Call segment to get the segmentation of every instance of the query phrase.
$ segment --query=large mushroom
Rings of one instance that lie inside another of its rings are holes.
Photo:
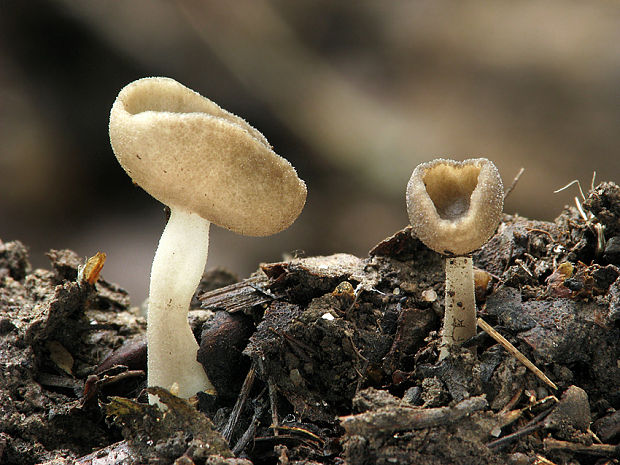
[[[211,222],[243,235],[264,236],[276,233],[290,226],[300,213],[305,203],[306,186],[288,161],[274,153],[264,136],[242,119],[224,110],[206,98],[170,78],[156,77],[141,79],[131,83],[121,90],[111,109],[109,129],[111,144],[118,161],[135,183],[171,209],[171,214],[158,245],[151,271],[147,325],[148,363],[148,385],[168,388],[178,384],[178,396],[188,398],[200,391],[215,391],[196,357],[198,348],[187,319],[190,302],[204,271],[208,252],[208,235]]]
[[[504,194],[502,181],[495,164],[484,158],[459,161],[439,159],[418,165],[414,170],[407,187],[406,199],[409,217],[413,232],[427,247],[445,256],[445,311],[440,358],[446,357],[451,347],[460,344],[476,334],[476,313],[472,253],[486,243],[496,230],[502,215]]]

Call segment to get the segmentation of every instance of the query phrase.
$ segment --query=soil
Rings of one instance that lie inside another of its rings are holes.
[[[201,345],[198,355],[219,395],[201,393],[187,402],[158,387],[147,389],[167,406],[165,412],[147,403],[145,321],[139,308],[130,308],[128,296],[121,288],[98,277],[101,256],[84,263],[73,251],[50,251],[51,270],[30,269],[26,247],[18,241],[0,244],[0,463],[7,464],[260,464],[612,464],[620,458],[620,188],[612,183],[602,183],[579,202],[581,209],[568,206],[554,222],[540,222],[506,214],[495,236],[474,255],[478,316],[496,329],[553,382],[543,381],[483,331],[439,362],[438,349],[443,309],[443,257],[429,250],[405,228],[383,241],[362,259],[348,254],[302,258],[264,265],[243,282],[221,269],[207,272],[196,295],[189,320]]]

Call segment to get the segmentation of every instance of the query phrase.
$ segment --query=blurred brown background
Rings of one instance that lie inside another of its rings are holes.
[[[277,152],[291,161],[309,187],[306,210],[289,230],[269,238],[247,238],[213,227],[208,267],[221,265],[245,277],[262,261],[279,260],[283,252],[326,254],[340,251],[363,255],[377,242],[407,223],[403,192],[411,172],[418,163],[441,155],[459,159],[482,155],[494,160],[508,185],[522,165],[527,169],[507,203],[506,212],[552,220],[577,192],[573,188],[556,195],[552,191],[577,178],[587,187],[595,169],[599,180],[620,180],[620,7],[617,2],[527,1],[490,2],[281,0],[134,0],[128,1],[0,0],[0,238],[5,241],[18,239],[30,246],[32,263],[48,267],[43,253],[50,248],[71,248],[86,257],[101,249],[109,255],[103,275],[129,289],[136,304],[146,296],[150,263],[165,221],[161,205],[131,183],[115,160],[107,138],[108,111],[118,91],[129,82],[143,76],[170,76],[246,119],[265,134]]]

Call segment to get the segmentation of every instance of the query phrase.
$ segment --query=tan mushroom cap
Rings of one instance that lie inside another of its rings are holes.
[[[224,110],[206,98],[170,78],[154,77],[134,81],[121,90],[111,110],[109,130],[112,147],[119,162],[132,179],[152,196],[170,207],[191,211],[216,224],[243,235],[264,236],[276,233],[290,226],[300,213],[305,203],[306,187],[291,164],[273,151],[262,134],[240,118]]]
[[[459,161],[440,159],[421,164],[415,168],[408,184],[406,196],[409,217],[414,232],[425,245],[439,253],[451,255],[466,255],[484,245],[494,233],[500,221],[503,209],[504,188],[498,170],[492,162],[484,158]]]

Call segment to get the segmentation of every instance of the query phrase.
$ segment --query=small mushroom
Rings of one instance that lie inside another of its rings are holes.
[[[487,159],[480,158],[461,161],[438,159],[416,166],[408,183],[406,196],[408,212],[413,232],[427,247],[446,256],[445,313],[440,358],[446,357],[451,346],[460,344],[476,334],[476,309],[475,302],[472,252],[486,243],[494,233],[501,218],[504,194],[501,178],[494,164]]]
[[[148,386],[158,386],[170,389],[176,382],[179,396],[189,398],[199,391],[215,391],[197,358],[198,346],[187,319],[190,302],[201,278],[207,261],[209,229],[211,222],[243,235],[264,236],[276,233],[290,226],[300,213],[305,203],[306,186],[288,161],[274,153],[263,135],[240,118],[224,110],[211,101],[172,79],[156,77],[141,79],[131,83],[121,90],[111,109],[109,129],[111,144],[118,161],[135,183],[171,209],[171,214],[160,241],[152,264],[147,322],[148,368]]]

